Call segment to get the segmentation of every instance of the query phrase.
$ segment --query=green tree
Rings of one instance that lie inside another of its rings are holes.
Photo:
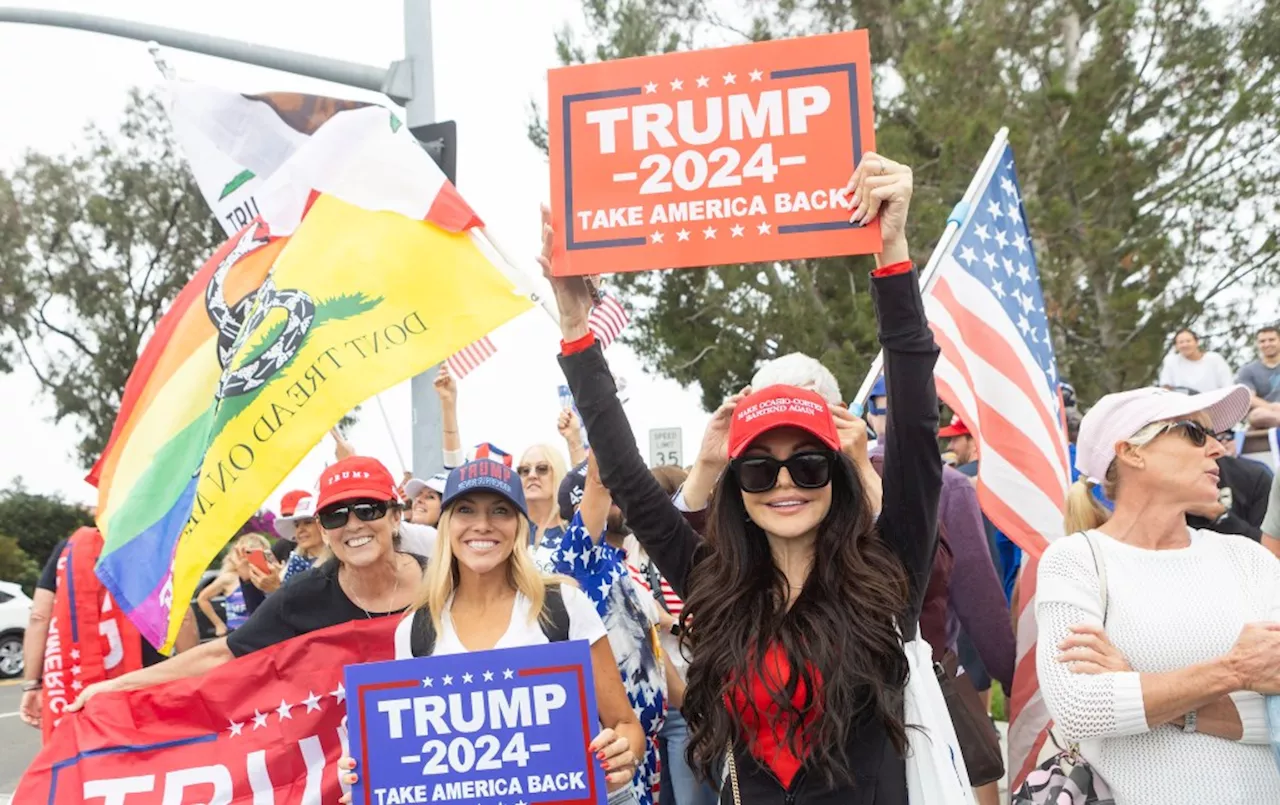
[[[0,580],[14,582],[22,586],[29,595],[33,592],[33,588],[39,577],[41,566],[19,547],[18,540],[0,533]]]
[[[1152,381],[1174,328],[1189,323],[1219,335],[1216,348],[1242,347],[1249,328],[1275,315],[1257,295],[1280,280],[1280,241],[1276,238],[1280,78],[1277,49],[1280,15],[1273,0],[1223,4],[1202,0],[971,0],[960,4],[938,0],[755,0],[737,7],[707,0],[583,0],[585,28],[562,30],[555,40],[561,61],[568,64],[857,28],[870,29],[876,92],[878,150],[913,166],[917,177],[910,241],[921,264],[939,239],[948,210],[960,198],[999,126],[1009,126],[1061,370],[1085,399]],[[627,339],[651,367],[684,383],[699,382],[708,408],[744,383],[763,358],[804,350],[830,366],[850,394],[876,352],[865,257],[620,275],[618,285],[638,301],[636,321]],[[535,111],[529,139],[545,149],[546,131]]]
[[[201,197],[175,145],[160,99],[134,90],[117,131],[106,131],[90,125],[81,144],[73,153],[58,155],[29,152],[12,172],[0,174],[0,369],[8,371],[18,360],[30,367],[54,404],[55,419],[71,418],[79,429],[78,459],[86,467],[98,457],[110,434],[126,381],[144,342],[169,303],[225,236]]]
[[[26,490],[20,479],[16,479],[10,488],[0,491],[0,535],[12,535],[21,551],[42,569],[59,540],[69,537],[78,527],[93,525],[93,519],[89,511],[83,507],[69,503],[60,497],[33,493]]]

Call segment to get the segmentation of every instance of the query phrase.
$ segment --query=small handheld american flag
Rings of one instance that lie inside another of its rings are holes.
[[[489,337],[486,336],[464,348],[448,358],[446,362],[450,372],[455,378],[460,380],[465,377],[477,367],[496,353],[496,349]]]
[[[607,348],[618,336],[630,321],[630,315],[622,304],[612,295],[605,293],[601,293],[599,303],[592,308],[588,320],[588,327],[600,343],[602,348]]]

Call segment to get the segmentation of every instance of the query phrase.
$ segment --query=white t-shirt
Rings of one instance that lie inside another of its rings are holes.
[[[562,584],[560,590],[569,618],[569,640],[585,640],[591,645],[606,636],[606,629],[594,605],[581,590],[568,584]],[[492,648],[497,649],[547,644],[548,640],[536,618],[531,619],[531,601],[521,593],[516,594],[507,630]],[[452,597],[449,598],[442,619],[442,627],[437,635],[433,656],[469,652],[458,638],[451,619]],[[412,614],[405,617],[397,627],[394,639],[396,660],[413,657],[410,645]]]
[[[1159,378],[1159,385],[1175,388],[1188,388],[1200,393],[1213,391],[1231,386],[1234,382],[1231,370],[1224,359],[1215,352],[1204,352],[1200,359],[1195,361],[1189,360],[1175,352],[1168,355],[1163,362]]]

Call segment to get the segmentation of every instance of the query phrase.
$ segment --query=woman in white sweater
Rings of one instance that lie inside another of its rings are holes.
[[[1051,544],[1039,563],[1036,612],[1039,632],[1037,667],[1043,695],[1063,738],[1080,742],[1081,753],[1113,791],[1117,805],[1203,805],[1207,803],[1280,803],[1280,775],[1269,751],[1263,694],[1280,694],[1280,561],[1249,539],[1187,528],[1186,513],[1218,499],[1216,460],[1224,451],[1212,434],[1236,423],[1247,411],[1250,393],[1238,386],[1193,397],[1149,388],[1105,396],[1085,417],[1079,430],[1077,467],[1083,475],[1068,494],[1067,537]],[[1114,514],[1100,508],[1090,493],[1090,483],[1101,483],[1115,506]],[[1100,592],[1099,563],[1107,579],[1105,596]]]

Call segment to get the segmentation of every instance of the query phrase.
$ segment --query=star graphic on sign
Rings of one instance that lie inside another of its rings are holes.
[[[688,241],[690,233],[686,229],[682,229],[676,233],[680,242]]]
[[[514,672],[509,668],[504,670],[503,675],[503,680],[509,680],[513,679]]]
[[[443,684],[447,686],[451,686],[454,678],[450,675],[445,675],[442,679]]]
[[[645,90],[646,94],[655,94],[657,90],[657,84],[651,81],[645,85]]]
[[[1010,204],[1008,207],[1008,216],[1014,223],[1022,223],[1022,217],[1018,205],[1014,204]]]
[[[494,678],[493,672],[486,670],[483,674],[484,681],[488,682],[492,682]]]
[[[984,251],[983,262],[990,270],[994,271],[997,266],[994,254]]]
[[[73,649],[70,653],[71,658],[74,660],[78,660],[80,657],[80,651],[77,649]]]
[[[723,76],[723,81],[725,85],[734,85],[736,81],[736,75],[730,71]]]
[[[463,684],[469,684],[473,682],[473,676],[469,673],[464,673],[462,677]]]
[[[424,688],[428,688],[433,686],[433,678],[428,676],[422,679],[422,683]]]
[[[996,201],[993,200],[988,203],[988,211],[994,220],[1003,217],[1003,212],[1000,206]]]
[[[1018,265],[1017,275],[1020,281],[1024,283],[1029,283],[1031,279],[1029,272],[1029,266],[1024,263]]]
[[[261,713],[255,708],[253,722],[253,729],[256,730],[267,725],[267,721],[268,715]]]
[[[333,696],[339,703],[345,702],[345,689],[342,683],[339,683],[336,689],[327,695]]]
[[[78,680],[73,680],[70,687],[75,691],[79,691],[83,689],[83,684]]]
[[[301,703],[306,706],[306,713],[320,710],[320,697],[309,690],[309,694],[307,698],[302,700]]]
[[[1026,250],[1026,239],[1020,231],[1014,235],[1013,244],[1020,254],[1024,253]]]
[[[1008,239],[1003,230],[997,230],[996,233],[995,238],[1001,249],[1009,245]]]
[[[736,225],[731,228],[731,236],[735,238],[743,236],[744,228],[742,225]]]
[[[670,86],[673,91],[683,90],[683,83],[681,79],[675,79],[670,82]]]
[[[659,231],[655,231],[651,236],[652,243],[663,243],[663,233]]]
[[[289,705],[286,701],[282,699],[280,706],[276,708],[276,712],[281,721],[292,718],[291,713],[292,705]]]
[[[757,69],[751,71],[749,75],[752,82],[756,82],[761,81],[763,76],[762,71]]]
[[[697,87],[702,88],[707,88],[709,85],[709,78],[705,76],[699,76],[696,80]]]
[[[771,225],[766,222],[761,222],[758,226],[758,234],[765,235],[770,234],[771,229]]]
[[[74,675],[79,675],[81,672],[81,668],[78,664],[71,667],[71,673]]]
[[[958,259],[965,262],[966,266],[971,267],[976,260],[976,255],[972,248],[968,246],[962,246],[960,255]]]
[[[241,722],[230,721],[229,728],[230,737],[236,737],[241,735],[244,724]]]
[[[709,226],[703,230],[704,239],[715,239],[717,230],[714,228]]]
[[[974,229],[974,235],[980,239],[984,245],[991,237],[985,225],[977,225]]]

